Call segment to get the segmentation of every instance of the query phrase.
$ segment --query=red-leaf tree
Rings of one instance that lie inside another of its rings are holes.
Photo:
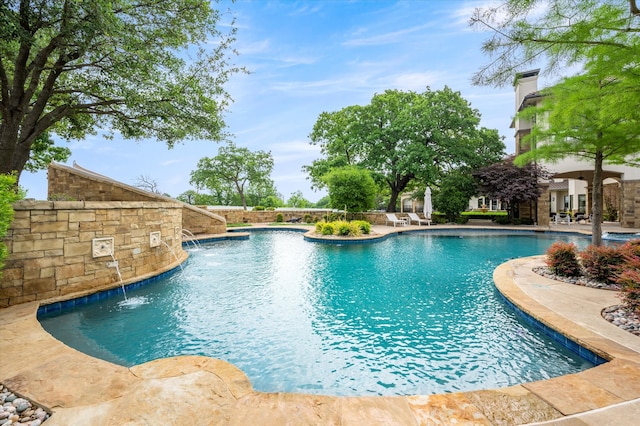
[[[542,189],[539,185],[540,180],[548,178],[548,172],[542,167],[535,163],[530,163],[518,168],[514,163],[514,156],[509,156],[501,161],[479,169],[472,174],[478,183],[479,193],[500,200],[507,205],[508,214],[510,218],[514,217],[516,207],[519,203],[524,202],[536,201],[542,193]]]

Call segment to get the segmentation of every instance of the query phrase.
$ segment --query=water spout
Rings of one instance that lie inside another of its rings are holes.
[[[179,262],[179,258],[178,257],[172,248],[163,240],[161,240],[161,242],[170,252],[174,257],[177,262]],[[178,263],[180,267],[181,271],[183,271],[183,268],[181,263]]]
[[[186,236],[190,239],[186,240],[188,242],[192,242],[196,248],[201,248],[201,247],[198,241],[195,237],[195,236],[191,231],[184,229],[182,229],[181,233],[184,241]]]
[[[109,252],[112,259],[112,262],[107,262],[107,267],[114,267],[116,270],[122,289],[125,301],[127,301],[127,297],[121,272],[119,268],[119,263],[115,258],[113,252]]]

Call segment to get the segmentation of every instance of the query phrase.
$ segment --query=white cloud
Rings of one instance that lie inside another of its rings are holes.
[[[406,36],[418,33],[434,26],[430,23],[426,24],[389,32],[363,37],[352,38],[347,40],[342,43],[345,46],[353,47],[370,46],[376,46],[406,42]],[[363,29],[359,29],[358,34],[362,33]]]

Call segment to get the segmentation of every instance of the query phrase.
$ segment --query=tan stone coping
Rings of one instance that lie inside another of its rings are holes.
[[[633,425],[640,413],[640,339],[608,323],[599,315],[600,309],[615,299],[615,292],[583,288],[553,281],[532,274],[531,268],[540,259],[526,258],[507,262],[496,269],[494,279],[499,290],[517,306],[561,332],[610,357],[612,361],[579,373],[505,388],[448,394],[383,397],[344,397],[283,393],[266,393],[254,391],[245,373],[227,362],[206,357],[186,356],[158,360],[128,368],[94,358],[70,348],[44,331],[36,317],[38,302],[33,302],[0,309],[0,340],[2,344],[0,380],[11,389],[45,406],[53,413],[46,426],[86,424],[97,425],[182,424],[230,425],[511,425],[550,421],[554,424],[578,425],[595,424]]]

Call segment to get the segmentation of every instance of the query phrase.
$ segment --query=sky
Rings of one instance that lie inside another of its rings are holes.
[[[236,19],[237,34],[235,63],[248,69],[252,73],[233,76],[225,87],[234,100],[224,117],[235,145],[255,151],[270,151],[274,159],[273,182],[285,201],[297,190],[307,199],[315,203],[327,193],[313,190],[302,167],[321,157],[318,147],[311,145],[308,136],[321,113],[337,111],[348,106],[369,104],[374,95],[389,89],[422,92],[428,87],[432,90],[442,89],[445,85],[460,93],[481,115],[481,126],[498,130],[504,138],[507,153],[514,153],[514,132],[509,128],[515,105],[513,86],[499,88],[472,86],[472,74],[491,60],[481,52],[482,42],[491,35],[469,27],[468,21],[474,9],[490,2],[477,0],[339,1],[238,0],[234,2],[224,0],[216,7],[225,11],[223,22],[227,24],[232,16]],[[165,143],[152,140],[135,141],[118,138],[107,140],[99,134],[79,141],[57,141],[73,152],[66,164],[73,163],[133,186],[143,177],[156,182],[160,192],[175,196],[194,188],[189,183],[191,172],[196,169],[199,158],[217,156],[219,144],[211,141],[186,141],[169,150]],[[27,191],[27,198],[47,199],[46,172],[30,173],[24,171],[20,183]]]

